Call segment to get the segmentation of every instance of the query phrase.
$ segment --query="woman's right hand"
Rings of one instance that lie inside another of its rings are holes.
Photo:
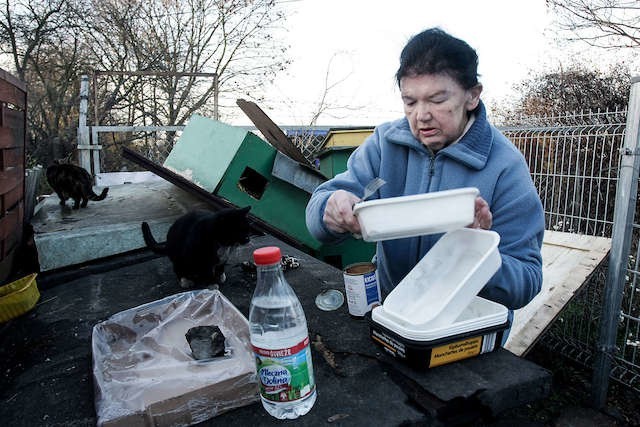
[[[360,225],[356,217],[353,213],[353,207],[356,203],[360,202],[360,198],[353,194],[344,190],[337,190],[332,193],[327,202],[323,216],[323,220],[326,226],[334,232],[343,233],[349,232],[353,234],[360,234]]]

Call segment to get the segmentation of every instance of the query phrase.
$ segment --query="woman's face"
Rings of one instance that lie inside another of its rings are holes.
[[[404,104],[404,112],[409,122],[412,133],[421,143],[433,151],[437,151],[445,147],[460,137],[468,120],[468,112],[476,108],[478,104],[482,86],[479,84],[470,89],[464,89],[456,80],[445,74],[424,74],[413,76],[406,76],[401,78],[400,83],[401,96]]]

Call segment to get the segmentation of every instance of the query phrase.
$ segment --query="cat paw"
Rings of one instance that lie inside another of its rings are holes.
[[[223,273],[221,273],[218,280],[220,284],[221,284],[225,283],[226,279],[226,275],[223,271]]]
[[[209,285],[206,287],[210,290],[219,290],[220,286],[216,283]]]

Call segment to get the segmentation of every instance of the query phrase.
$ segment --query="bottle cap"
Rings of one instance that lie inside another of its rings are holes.
[[[253,253],[254,260],[256,265],[267,265],[276,263],[280,262],[281,258],[281,252],[279,247],[272,246],[256,249]]]

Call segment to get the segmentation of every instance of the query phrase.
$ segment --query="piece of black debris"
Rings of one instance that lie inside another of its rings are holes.
[[[292,256],[287,255],[283,255],[281,260],[281,264],[283,271],[286,271],[292,269],[298,268],[300,264],[298,259]]]
[[[198,360],[208,359],[219,356],[224,355],[225,349],[225,338],[218,326],[212,325],[210,326],[199,326],[190,328],[185,335],[191,349],[194,358]]]
[[[300,265],[299,259],[292,256],[287,255],[283,255],[281,259],[281,266],[283,271],[286,271],[292,269],[298,268]],[[242,270],[246,272],[256,272],[256,267],[255,263],[247,261],[243,261],[241,265]]]

